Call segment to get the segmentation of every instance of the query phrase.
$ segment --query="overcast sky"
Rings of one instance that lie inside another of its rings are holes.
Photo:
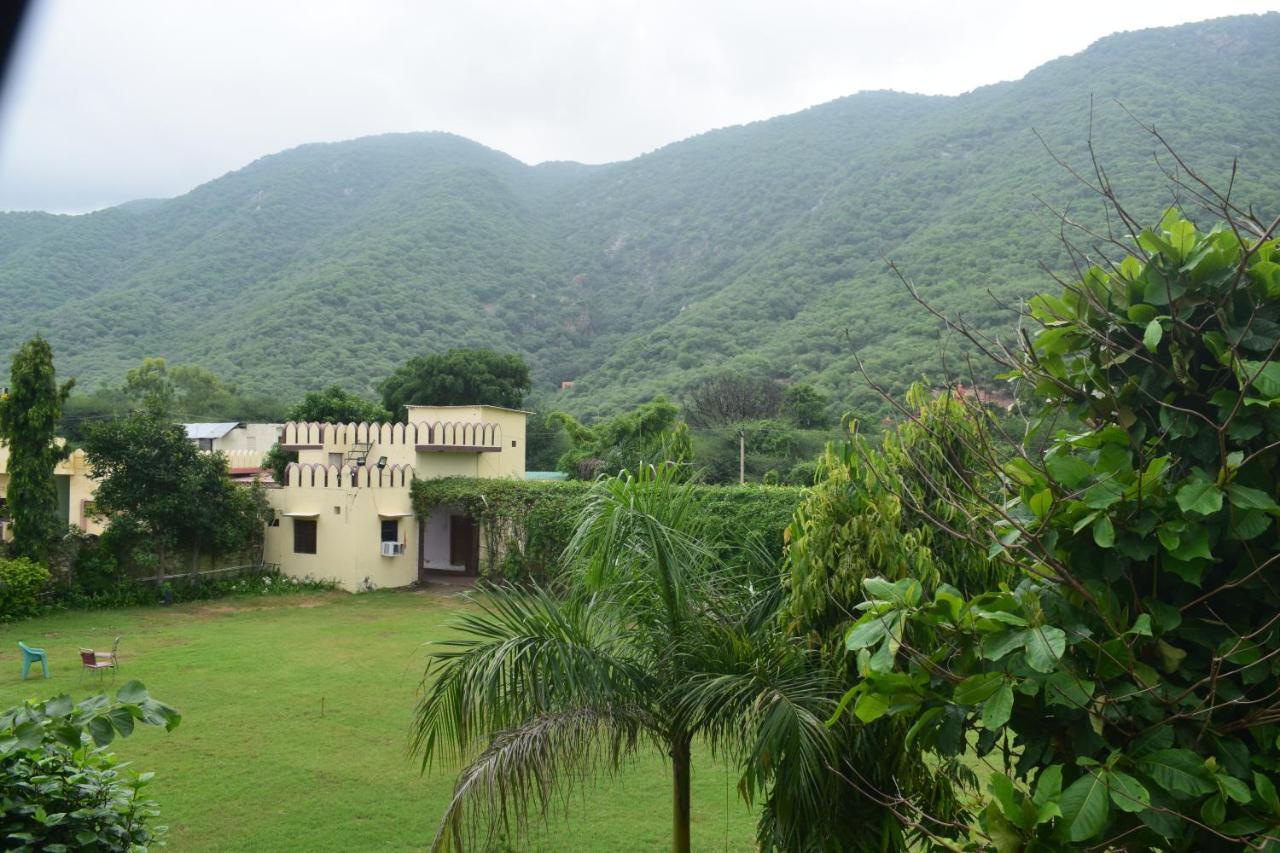
[[[36,0],[8,77],[0,110],[0,208],[82,212],[137,198],[174,196],[260,157],[296,145],[393,131],[448,130],[531,162],[566,158],[594,163],[625,159],[709,129],[771,117],[869,88],[955,95],[987,83],[1018,78],[1045,61],[1081,50],[1109,32],[1181,23],[1215,15],[1266,11],[1267,2],[1155,0],[1136,2],[920,2],[700,0],[540,0],[536,2],[352,2],[260,0],[189,3],[170,0]]]

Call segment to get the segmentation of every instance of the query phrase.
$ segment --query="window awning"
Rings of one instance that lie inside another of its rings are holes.
[[[319,512],[286,512],[281,515],[288,518],[309,519],[315,519],[319,517]]]
[[[377,513],[380,518],[391,519],[412,517],[415,514],[411,512],[401,512],[381,511]]]

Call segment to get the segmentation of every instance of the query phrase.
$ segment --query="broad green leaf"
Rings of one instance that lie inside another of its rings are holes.
[[[1245,782],[1226,773],[1217,773],[1215,778],[1221,794],[1239,803],[1248,804],[1252,798],[1252,793]]]
[[[1268,514],[1257,510],[1248,510],[1236,516],[1231,522],[1230,538],[1239,541],[1249,541],[1263,534],[1271,527],[1272,519]]]
[[[1124,633],[1149,637],[1153,635],[1152,630],[1151,618],[1149,614],[1143,613],[1137,616],[1132,627]]]
[[[1044,489],[1031,496],[1028,502],[1028,507],[1035,516],[1042,519],[1048,514],[1053,502],[1053,496],[1050,489]]]
[[[120,735],[127,737],[131,734],[134,728],[134,718],[127,708],[122,708],[118,707],[109,712],[108,717]]]
[[[1066,634],[1062,629],[1048,625],[1030,628],[1023,632],[1027,663],[1037,671],[1047,673],[1052,671],[1065,650],[1066,644]]]
[[[1112,770],[1107,772],[1106,779],[1112,803],[1123,811],[1134,813],[1140,812],[1150,807],[1150,795],[1147,789],[1134,777],[1124,773]]]
[[[1058,796],[1062,789],[1062,764],[1053,764],[1041,769],[1037,778],[1033,801],[1037,806],[1041,806]]]
[[[988,789],[1000,806],[1005,816],[1017,826],[1022,826],[1024,822],[1024,815],[1016,795],[1013,782],[1006,776],[1000,773],[994,773],[991,778],[988,785]]]
[[[1174,748],[1154,751],[1140,758],[1137,762],[1142,771],[1163,788],[1195,796],[1199,796],[1215,792],[1217,787],[1202,759],[1189,750]]]
[[[1183,485],[1176,494],[1176,499],[1179,506],[1184,512],[1194,512],[1201,515],[1209,515],[1222,509],[1223,493],[1211,480],[1203,477],[1195,477]]]
[[[1154,320],[1158,313],[1157,309],[1153,306],[1141,303],[1138,303],[1130,306],[1127,310],[1127,315],[1130,320],[1144,326]]]
[[[1161,669],[1167,673],[1174,673],[1188,653],[1184,650],[1176,647],[1162,639],[1157,641],[1156,647],[1161,659]]]
[[[1249,510],[1259,510],[1267,512],[1280,512],[1280,506],[1267,492],[1233,483],[1226,487],[1227,494],[1232,505],[1240,509]]]
[[[982,816],[984,830],[996,852],[997,853],[1019,853],[1025,848],[1025,840],[1022,833],[1004,814],[998,802],[990,801],[983,811]]]
[[[1101,516],[1096,520],[1092,526],[1092,533],[1094,541],[1099,547],[1108,549],[1113,547],[1115,542],[1115,532],[1114,527],[1110,518],[1106,516]]]
[[[1077,678],[1070,673],[1060,671],[1052,674],[1046,683],[1045,701],[1047,705],[1060,705],[1079,710],[1087,707],[1096,687],[1093,681]]]
[[[1204,525],[1193,525],[1181,533],[1178,546],[1169,553],[1179,560],[1188,561],[1198,559],[1212,559],[1212,554],[1209,548],[1209,531]]]
[[[1274,785],[1267,776],[1255,771],[1253,775],[1255,789],[1258,794],[1258,798],[1272,814],[1280,814],[1280,800]]]
[[[1102,772],[1088,771],[1062,792],[1059,803],[1067,836],[1072,842],[1081,842],[1094,837],[1103,831],[1109,818],[1108,790]]]
[[[1178,254],[1180,260],[1186,259],[1193,249],[1196,241],[1196,232],[1194,224],[1184,219],[1180,219],[1168,226],[1170,244]]]
[[[1000,659],[1010,652],[1023,646],[1025,639],[1025,632],[1017,631],[1003,631],[987,635],[982,639],[982,655],[985,659],[994,661]]]
[[[1224,799],[1220,794],[1209,798],[1204,803],[1201,808],[1201,817],[1205,824],[1211,827],[1216,827],[1224,822],[1226,811],[1226,804]]]
[[[894,602],[901,605],[912,606],[918,603],[922,590],[921,585],[913,578],[904,578],[896,582],[890,582],[880,577],[866,578],[862,584],[865,591],[871,598]]]
[[[1273,398],[1280,397],[1280,362],[1274,361],[1265,362],[1242,360],[1240,364],[1242,373],[1241,382],[1248,381],[1266,398]]]
[[[148,698],[148,693],[144,685],[140,682],[136,680],[132,680],[121,686],[116,695],[117,700],[123,703],[130,704],[140,704]]]
[[[955,688],[952,695],[953,701],[962,705],[975,705],[983,702],[1000,688],[1004,681],[1004,676],[997,672],[976,674],[967,678],[960,682]]]
[[[1077,488],[1090,478],[1093,472],[1092,466],[1084,460],[1077,457],[1063,453],[1059,453],[1046,458],[1045,462],[1047,470],[1054,479],[1069,488],[1073,489]]]
[[[108,718],[104,717],[95,717],[89,720],[87,728],[94,742],[98,746],[104,746],[112,742],[115,736],[115,730]]]
[[[1163,327],[1158,319],[1152,319],[1146,326],[1143,337],[1143,343],[1145,347],[1149,352],[1154,353],[1158,350],[1159,344],[1163,335]]]
[[[981,719],[984,726],[989,729],[998,729],[1006,724],[1010,718],[1014,701],[1013,691],[1011,685],[1005,682],[990,696],[983,703]]]
[[[873,693],[865,693],[857,699],[854,708],[855,716],[864,723],[869,723],[884,715],[890,706],[888,697]]]
[[[872,646],[884,638],[886,631],[886,617],[878,615],[871,615],[866,617],[850,629],[846,637],[845,645],[848,650],[855,651]]]

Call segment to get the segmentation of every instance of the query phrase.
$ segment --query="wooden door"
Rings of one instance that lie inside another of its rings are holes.
[[[450,515],[450,556],[449,561],[451,565],[464,566],[466,574],[473,575],[477,574],[478,566],[478,538],[476,526],[473,519],[466,515]]]

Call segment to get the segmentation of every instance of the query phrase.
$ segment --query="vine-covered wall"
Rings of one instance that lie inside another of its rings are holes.
[[[561,556],[572,536],[575,522],[592,484],[584,482],[537,482],[497,479],[445,478],[413,481],[413,505],[419,518],[425,518],[435,507],[446,506],[470,516],[481,524],[483,540],[482,577],[545,582],[559,574]],[[781,557],[784,532],[805,491],[794,487],[748,485],[744,486],[697,486],[697,491],[713,529],[712,540],[743,545],[757,539]]]

